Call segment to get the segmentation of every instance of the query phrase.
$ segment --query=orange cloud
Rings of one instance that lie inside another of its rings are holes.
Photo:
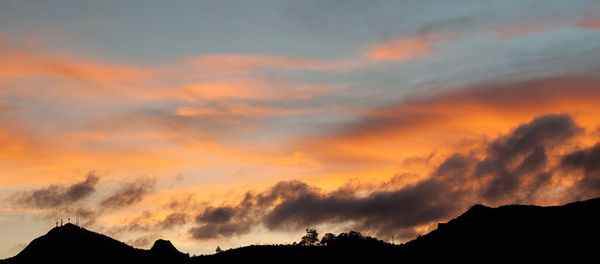
[[[306,70],[321,72],[342,72],[354,70],[372,65],[373,63],[362,58],[356,58],[333,60],[323,60],[312,58],[306,58],[279,56],[251,55],[242,54],[221,54],[217,55],[210,55],[192,58],[184,60],[185,68],[178,68],[178,71],[183,72],[190,76],[206,78],[219,78],[235,76],[242,76],[263,71],[287,69]]]
[[[587,17],[583,20],[577,23],[577,27],[582,28],[596,30],[600,29],[600,16],[593,16],[589,15],[591,16],[585,16]]]
[[[0,43],[0,56],[3,58],[0,62],[0,79],[11,78],[20,78],[40,76],[48,76],[66,79],[102,83],[118,81],[127,82],[138,82],[143,80],[147,80],[152,77],[151,73],[139,66],[130,66],[115,64],[102,63],[64,55],[54,55],[46,53],[27,51],[8,47]]]
[[[12,159],[24,155],[31,149],[32,145],[28,140],[23,138],[19,134],[9,130],[5,128],[0,128],[0,159],[4,160],[7,159]]]
[[[491,32],[498,37],[502,39],[510,39],[522,36],[531,35],[536,33],[543,32],[550,30],[550,27],[547,25],[519,25],[521,26],[501,28],[497,27],[485,27],[483,28]]]
[[[298,58],[271,56],[248,55],[240,54],[222,54],[220,55],[210,55],[188,59],[187,62],[197,70],[211,77],[240,74],[271,69],[285,69],[316,68],[316,65],[320,62]]]
[[[175,115],[186,117],[237,117],[265,117],[277,115],[283,115],[307,113],[311,109],[293,109],[279,108],[264,106],[256,106],[242,103],[224,102],[217,106],[205,107],[193,107],[189,106],[179,107],[175,110]]]
[[[365,56],[371,59],[380,60],[411,60],[425,56],[431,53],[431,48],[435,43],[429,40],[422,38],[411,38],[409,39],[402,39],[378,44],[371,47],[366,51]]]
[[[262,100],[285,99],[290,98],[307,99],[324,94],[332,90],[324,85],[299,83],[275,76],[263,77],[255,74],[272,69],[290,69],[333,70],[349,67],[344,63],[328,62],[284,57],[248,55],[216,55],[206,56],[153,66],[127,65],[116,63],[107,63],[76,57],[9,47],[0,44],[0,83],[5,84],[8,80],[19,81],[36,82],[36,77],[54,78],[51,82],[44,80],[43,89],[36,85],[12,85],[3,90],[4,93],[14,92],[28,96],[72,98],[78,100],[90,100],[117,103],[121,101],[131,102],[168,100],[175,99],[190,101],[203,100],[217,100],[236,98]]]
[[[600,29],[600,19],[596,16],[592,15],[588,15],[582,20],[574,24],[576,25],[568,24],[562,25],[558,23],[553,23],[551,20],[544,24],[523,24],[514,26],[504,27],[482,27],[486,30],[492,33],[499,38],[504,39],[511,39],[515,38],[558,29],[565,26],[572,26],[580,28],[591,29]]]
[[[553,78],[525,82],[487,85],[454,91],[427,98],[405,102],[378,109],[369,110],[364,113],[362,120],[328,136],[322,136],[307,140],[298,144],[300,150],[311,155],[328,167],[342,166],[342,164],[357,164],[350,167],[355,168],[360,165],[375,167],[401,163],[404,159],[416,156],[426,156],[436,150],[440,157],[456,151],[468,151],[477,149],[481,142],[507,132],[517,124],[525,122],[537,116],[550,113],[571,113],[578,123],[593,130],[600,122],[597,117],[600,113],[596,103],[600,100],[600,80],[596,78]],[[596,141],[581,139],[588,143]]]
[[[201,99],[216,100],[232,98],[259,99],[268,100],[292,98],[299,99],[310,99],[331,92],[333,88],[322,85],[317,85],[296,83],[274,78],[268,79],[229,79],[190,83],[183,85],[183,91],[174,93],[173,94],[187,100],[194,101]]]

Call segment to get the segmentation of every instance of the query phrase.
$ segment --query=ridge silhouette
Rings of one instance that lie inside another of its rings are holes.
[[[157,239],[154,244],[150,250],[150,254],[155,262],[162,263],[185,263],[189,258],[189,254],[185,254],[177,250],[169,240]]]
[[[423,259],[439,259],[437,255],[426,254],[433,251],[450,259],[482,259],[487,256],[496,256],[496,259],[510,259],[517,256],[521,259],[544,260],[570,259],[572,261],[578,258],[592,257],[598,249],[600,236],[600,197],[595,199],[558,206],[509,205],[492,208],[481,205],[475,205],[463,214],[445,224],[439,224],[437,229],[428,234],[406,243],[400,249],[400,254],[407,257]]]
[[[482,205],[475,205],[461,215],[445,223],[438,224],[438,228],[427,234],[401,245],[394,245],[353,231],[337,235],[327,234],[318,246],[286,245],[253,245],[224,251],[216,254],[191,257],[178,251],[169,240],[158,239],[150,250],[138,249],[104,235],[90,231],[72,224],[54,228],[44,235],[35,239],[17,255],[5,260],[0,260],[0,264],[19,263],[236,263],[359,263],[437,261],[486,262],[511,261],[558,261],[580,262],[589,259],[595,259],[600,242],[600,198],[558,206],[509,205],[493,208]]]
[[[168,241],[163,240],[157,241],[151,250],[138,249],[104,235],[90,231],[84,228],[69,223],[52,229],[46,234],[33,240],[28,246],[15,256],[0,262],[1,263],[162,263],[166,260],[170,263],[185,263],[189,256],[180,252]]]

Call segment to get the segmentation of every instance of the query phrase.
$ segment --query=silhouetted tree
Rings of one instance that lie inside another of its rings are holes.
[[[300,245],[309,246],[313,245],[319,241],[318,238],[318,232],[314,229],[306,229],[306,233],[301,239]]]
[[[325,245],[329,245],[335,241],[336,237],[334,234],[330,233],[326,233],[322,238],[321,240],[321,244]]]
[[[337,240],[340,241],[353,241],[362,240],[363,238],[362,234],[359,232],[355,231],[351,231],[347,233],[341,233],[337,236]]]
[[[216,253],[220,253],[224,251],[219,247],[221,246],[217,246],[216,251]]]

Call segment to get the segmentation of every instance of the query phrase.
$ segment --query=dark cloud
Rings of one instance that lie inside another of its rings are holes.
[[[434,177],[438,177],[450,179],[461,178],[468,174],[470,169],[475,162],[476,159],[470,156],[465,155],[461,154],[455,153],[444,161],[445,162],[441,163],[433,174]]]
[[[204,239],[237,235],[249,232],[253,226],[262,225],[271,230],[302,229],[324,223],[349,223],[353,229],[365,231],[380,235],[396,232],[413,233],[413,228],[453,216],[473,204],[485,201],[491,204],[532,201],[540,190],[547,187],[556,170],[549,162],[548,153],[553,151],[555,147],[563,145],[582,131],[568,114],[552,114],[539,117],[516,128],[508,134],[488,143],[482,159],[470,154],[455,153],[442,162],[426,180],[396,189],[387,189],[383,186],[379,189],[366,194],[362,193],[360,188],[344,188],[328,193],[299,181],[280,182],[266,191],[256,194],[248,193],[237,205],[216,207],[208,207],[196,217],[197,226],[189,231],[195,239]],[[561,166],[585,171],[592,182],[599,178],[600,145],[563,157]]]
[[[598,143],[590,148],[573,152],[566,155],[562,157],[561,162],[561,166],[568,169],[580,169],[587,173],[591,173],[600,171],[600,143]]]
[[[209,207],[196,217],[196,222],[201,225],[190,230],[193,238],[200,239],[205,239],[238,235],[248,232],[253,225],[262,224],[266,227],[273,230],[290,229],[300,229],[313,225],[326,222],[340,222],[350,220],[356,222],[357,227],[366,230],[377,232],[384,232],[391,229],[406,228],[425,223],[444,216],[458,208],[443,203],[449,199],[460,200],[463,195],[461,189],[449,190],[444,187],[454,178],[444,176],[451,174],[451,169],[447,168],[435,178],[395,191],[383,191],[375,192],[365,197],[358,197],[354,188],[345,188],[329,193],[324,193],[319,189],[298,181],[291,181],[281,182],[264,192],[254,195],[248,193],[245,198],[236,206]],[[469,158],[464,158],[464,162],[468,162]],[[459,160],[456,156],[453,160]]]
[[[286,200],[295,199],[313,193],[317,191],[317,189],[299,181],[283,181],[285,182],[280,182],[271,188],[268,192],[262,193],[256,196],[256,201],[257,205],[262,206],[268,206],[279,200]]]
[[[287,181],[285,182],[280,182],[268,190],[258,194],[246,193],[243,199],[235,206],[207,207],[195,219],[199,226],[191,229],[190,232],[193,238],[198,239],[208,239],[243,234],[248,232],[253,225],[257,224],[259,220],[263,218],[268,209],[278,202],[287,200],[296,199],[305,194],[314,192],[317,189],[299,181]]]
[[[99,181],[99,179],[93,171],[88,173],[86,178],[84,181],[73,184],[69,186],[53,185],[40,189],[16,194],[13,198],[15,204],[27,207],[45,209],[66,206],[82,200],[92,194],[95,190],[96,185]]]
[[[196,219],[199,222],[215,223],[220,223],[229,221],[233,216],[235,212],[233,207],[219,207],[217,208],[213,207],[209,207],[205,209],[204,213],[197,216]]]
[[[494,141],[489,144],[486,158],[477,164],[475,177],[485,178],[490,182],[480,190],[482,197],[486,200],[492,202],[502,200],[508,197],[512,197],[518,191],[523,192],[522,185],[525,181],[536,182],[541,185],[545,183],[544,179],[549,179],[548,172],[543,171],[546,167],[547,159],[546,150],[565,143],[583,130],[579,128],[568,114],[552,114],[539,117],[527,124],[521,125],[510,134]],[[536,191],[538,186],[529,186],[527,196]]]
[[[560,164],[563,169],[570,171],[581,171],[583,175],[575,185],[576,191],[581,195],[597,195],[600,191],[600,142],[593,146],[593,147],[573,152],[566,155],[561,158]]]
[[[189,218],[187,214],[183,213],[172,213],[168,215],[167,215],[163,221],[158,225],[161,229],[166,229],[171,228],[175,226],[182,225],[187,223]]]
[[[457,210],[457,206],[449,206],[444,202],[450,199],[457,201],[462,199],[464,191],[459,189],[451,190],[445,188],[448,182],[453,177],[436,177],[426,181],[394,191],[385,191],[375,192],[365,197],[359,197],[350,189],[344,189],[329,193],[324,193],[320,190],[298,181],[280,182],[267,191],[254,195],[249,195],[236,206],[210,207],[196,217],[196,222],[201,225],[190,230],[193,238],[198,239],[206,239],[236,235],[247,233],[254,226],[260,224],[272,230],[279,230],[300,229],[322,223],[329,222],[341,222],[350,220],[356,222],[356,228],[381,233],[402,228],[408,228],[443,217]]]
[[[444,217],[451,213],[456,212],[462,205],[469,186],[457,186],[456,182],[460,179],[459,177],[471,171],[476,159],[472,157],[455,154],[440,165],[432,177],[427,180],[395,190],[387,191],[377,191],[363,197],[354,192],[341,192],[337,191],[326,194],[314,189],[309,192],[303,192],[296,195],[288,195],[293,199],[287,199],[278,204],[266,214],[263,222],[267,228],[274,229],[301,228],[327,222],[333,222],[354,221],[354,228],[370,231],[380,235],[391,230],[407,229],[419,225]]]
[[[571,138],[583,130],[578,127],[570,116],[565,114],[551,114],[539,117],[527,124],[522,125],[517,128],[509,135],[496,140],[490,144],[488,152],[495,158],[500,159],[509,160],[516,155],[520,155],[524,153],[528,153],[537,147],[559,145],[566,140]]]
[[[250,221],[231,221],[233,222],[219,223],[221,224],[210,223],[200,226],[192,228],[190,231],[192,238],[200,240],[206,239],[210,239],[220,237],[227,237],[237,235],[245,234],[250,230],[254,223]]]
[[[365,197],[328,195],[319,193],[306,194],[297,198],[284,201],[276,206],[265,216],[264,225],[270,229],[297,229],[327,222],[333,222],[354,221],[359,229],[380,233],[403,228],[407,228],[434,220],[444,216],[455,209],[441,202],[447,197],[459,198],[454,191],[445,192],[443,181],[432,179],[415,185],[406,187],[396,191],[388,191],[376,192]]]
[[[102,200],[101,206],[108,208],[120,208],[132,205],[142,200],[144,196],[151,192],[154,188],[155,181],[150,179],[140,179],[135,181],[123,183],[118,190],[109,196]]]
[[[40,217],[45,221],[60,221],[61,217],[66,222],[69,217],[74,224],[79,219],[79,225],[84,226],[93,225],[100,213],[93,208],[87,207],[83,204],[78,202],[83,202],[86,198],[96,191],[96,186],[100,179],[92,170],[87,175],[86,180],[69,185],[52,185],[41,189],[19,193],[12,197],[15,204],[19,206],[34,208],[46,209],[45,213]]]

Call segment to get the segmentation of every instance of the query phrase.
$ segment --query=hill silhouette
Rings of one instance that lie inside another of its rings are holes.
[[[151,250],[146,250],[138,249],[104,235],[93,232],[72,224],[65,225],[51,229],[47,234],[35,239],[24,249],[18,254],[12,258],[5,260],[0,263],[164,263],[163,260],[169,260],[169,263],[184,263],[190,256],[176,250],[170,242],[162,240],[157,241]]]
[[[494,208],[479,205],[475,205],[463,214],[445,223],[440,223],[437,229],[416,239],[401,245],[394,245],[353,231],[336,235],[326,234],[318,245],[254,245],[224,251],[216,254],[191,257],[180,252],[168,240],[157,240],[150,250],[137,249],[106,236],[69,224],[54,228],[45,235],[35,239],[22,251],[14,257],[0,261],[1,264],[16,263],[354,263],[436,261],[447,261],[476,262],[566,260],[570,262],[595,258],[600,238],[600,198],[558,206],[545,207],[526,205],[511,205]]]
[[[444,224],[439,224],[437,229],[428,234],[411,241],[401,247],[399,254],[408,258],[429,259],[437,259],[441,255],[448,259],[474,259],[489,256],[495,256],[496,260],[501,259],[507,260],[513,258],[539,260],[573,259],[591,257],[595,255],[600,245],[600,198],[585,201],[572,203],[566,205],[545,207],[526,205],[511,205],[492,208],[481,205],[476,205],[460,216]],[[437,255],[427,254],[436,251]]]

